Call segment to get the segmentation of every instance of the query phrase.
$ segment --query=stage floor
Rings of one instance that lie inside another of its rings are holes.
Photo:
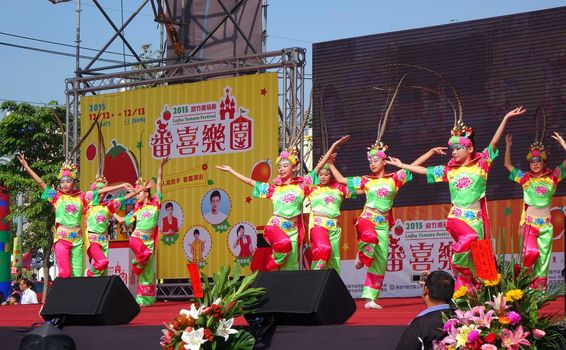
[[[277,326],[269,345],[262,347],[276,350],[293,348],[294,350],[318,348],[332,349],[339,348],[352,348],[353,343],[356,349],[394,349],[397,342],[405,327],[425,307],[420,298],[394,298],[379,300],[384,310],[365,310],[361,300],[356,300],[357,309],[354,315],[343,325],[323,326]],[[179,310],[188,306],[188,302],[160,302],[150,307],[143,308],[138,316],[127,325],[113,326],[69,326],[64,328],[64,332],[70,335],[75,341],[79,349],[111,349],[118,348],[155,349],[159,348],[159,340],[163,323],[173,320],[178,314]],[[44,321],[39,315],[40,305],[0,306],[0,339],[2,339],[2,349],[16,349],[22,337],[26,334],[33,323]],[[564,318],[565,298],[561,297],[543,309],[543,314],[555,314],[559,317]],[[245,319],[241,318],[236,321],[237,326],[247,326]]]

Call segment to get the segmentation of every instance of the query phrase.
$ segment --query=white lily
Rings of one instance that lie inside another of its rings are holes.
[[[202,311],[203,307],[201,306],[197,309],[196,310],[195,304],[191,304],[190,308],[189,310],[183,309],[180,311],[180,315],[184,315],[195,320],[197,320],[199,317]]]
[[[213,303],[213,304],[221,306],[220,305],[222,300],[220,299],[222,298],[217,298]]]
[[[231,328],[233,324],[234,320],[234,318],[232,318],[228,320],[221,319],[219,320],[219,324],[217,329],[216,334],[217,335],[224,338],[225,341],[227,341],[230,335],[238,333],[238,331],[234,329]]]
[[[190,332],[184,331],[180,339],[185,343],[183,348],[190,350],[199,350],[202,344],[208,340],[203,339],[204,332],[204,328],[200,328],[196,330],[193,328]]]

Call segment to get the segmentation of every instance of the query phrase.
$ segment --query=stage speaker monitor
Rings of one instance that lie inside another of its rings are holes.
[[[245,317],[251,325],[259,317],[267,319],[272,318],[276,325],[327,325],[344,323],[355,312],[356,306],[354,301],[339,275],[334,269],[327,270],[287,271],[260,272],[253,284],[254,287],[266,287],[266,293],[263,298],[263,303],[257,312]]]
[[[66,278],[68,279],[57,278],[54,282],[52,288],[49,293],[45,304],[41,311],[41,315],[45,320],[60,319],[64,326],[71,325],[108,325],[125,324],[129,322],[140,312],[140,308],[129,290],[120,278],[116,275],[92,278],[88,277]]]

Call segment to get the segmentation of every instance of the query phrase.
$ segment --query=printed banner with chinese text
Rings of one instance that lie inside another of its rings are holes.
[[[265,225],[271,212],[271,202],[252,198],[252,188],[230,175],[215,168],[218,164],[228,164],[237,171],[256,180],[269,181],[272,171],[270,159],[276,157],[278,145],[278,93],[276,72],[257,75],[151,88],[145,88],[118,93],[83,97],[81,104],[81,132],[86,132],[98,115],[104,140],[103,147],[99,144],[96,129],[86,139],[81,148],[81,188],[86,191],[97,172],[99,157],[104,157],[104,175],[110,184],[127,182],[133,184],[140,175],[146,179],[156,178],[160,159],[167,157],[171,158],[164,168],[162,207],[158,218],[159,240],[157,247],[157,279],[187,278],[186,262],[195,262],[209,274],[217,270],[220,265],[237,265],[248,267],[253,253],[257,246],[256,227]],[[109,230],[110,239],[126,240],[129,228],[112,224]],[[106,195],[106,199],[124,194],[124,189]],[[125,210],[118,214],[125,215],[134,205],[130,202]]]

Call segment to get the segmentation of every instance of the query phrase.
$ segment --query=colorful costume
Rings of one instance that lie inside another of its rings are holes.
[[[523,266],[533,269],[536,277],[532,284],[533,288],[546,288],[553,237],[553,228],[550,216],[546,217],[538,217],[526,214],[526,210],[529,205],[539,209],[548,208],[550,205],[558,183],[566,177],[566,170],[563,163],[553,170],[545,168],[542,175],[536,177],[530,172],[526,173],[514,167],[510,173],[509,179],[518,183],[523,187],[523,194],[524,206],[520,224],[520,233],[523,241],[521,254]],[[546,161],[546,155],[541,144],[532,145],[528,157],[529,162],[532,157],[538,157]]]
[[[196,238],[191,243],[192,259],[193,257],[192,261],[197,262],[203,261],[202,260],[203,253],[204,247],[204,241]]]
[[[304,233],[302,218],[303,201],[308,192],[308,185],[302,178],[298,177],[292,180],[289,184],[272,184],[261,182],[256,182],[253,191],[253,196],[257,198],[262,198],[271,199],[273,204],[273,215],[269,220],[264,230],[264,237],[272,248],[272,255],[267,263],[266,270],[298,270],[299,266],[298,258],[299,258],[298,252]]]
[[[394,219],[391,210],[395,198],[399,189],[412,179],[412,174],[404,169],[396,172],[379,177],[372,176],[352,177],[347,178],[349,191],[364,190],[366,197],[366,203],[363,211],[357,221],[356,226],[359,244],[358,249],[358,259],[368,268],[361,297],[373,300],[378,299],[384,278],[386,267],[389,244],[389,232],[394,223]]]
[[[98,190],[86,192],[85,197],[88,204],[85,211],[87,230],[87,254],[91,262],[91,266],[87,273],[88,277],[94,277],[106,275],[108,264],[108,241],[107,237],[109,221],[114,213],[121,208],[124,202],[123,197],[113,199],[106,203],[101,203]]]
[[[59,191],[52,187],[46,187],[41,196],[42,199],[48,201],[54,206],[55,214],[54,250],[57,262],[58,272],[58,277],[64,278],[84,276],[84,268],[83,235],[80,227],[83,210],[87,205],[83,192],[76,190],[71,193],[66,193]],[[65,162],[60,171],[58,179],[68,178],[74,181],[78,178],[78,166]]]
[[[136,300],[139,304],[146,305],[152,305],[155,301],[156,291],[154,257],[155,242],[157,234],[157,225],[159,212],[162,200],[162,194],[158,191],[151,199],[149,203],[145,204],[138,202],[133,209],[125,218],[125,222],[128,226],[135,222],[135,228],[129,239],[129,245],[136,257],[132,261],[132,269],[135,274],[139,276]]]
[[[344,197],[351,198],[346,186],[334,181],[325,186],[320,185],[318,176],[314,170],[308,175],[312,180],[313,186],[310,190],[307,198],[310,199],[312,215],[309,223],[310,231],[310,238],[312,253],[312,259],[311,270],[319,270],[327,268],[334,268],[339,274],[340,270],[340,244],[341,230],[338,220],[341,204]],[[316,213],[325,214],[323,215],[317,215]]]
[[[464,284],[472,289],[475,282],[475,267],[471,259],[471,245],[475,241],[490,237],[489,221],[487,213],[487,204],[485,198],[486,185],[489,171],[493,160],[498,156],[498,150],[493,150],[490,145],[480,153],[475,153],[471,161],[465,167],[452,160],[446,165],[441,165],[427,168],[427,183],[448,182],[452,206],[446,222],[446,229],[455,241],[453,247],[452,266],[455,272],[456,278],[455,291]],[[452,131],[453,135],[449,142],[450,147],[468,147],[472,145],[471,141],[468,137],[472,134],[472,129],[464,126],[459,120]],[[467,207],[479,201],[481,205],[481,210],[470,209]]]

